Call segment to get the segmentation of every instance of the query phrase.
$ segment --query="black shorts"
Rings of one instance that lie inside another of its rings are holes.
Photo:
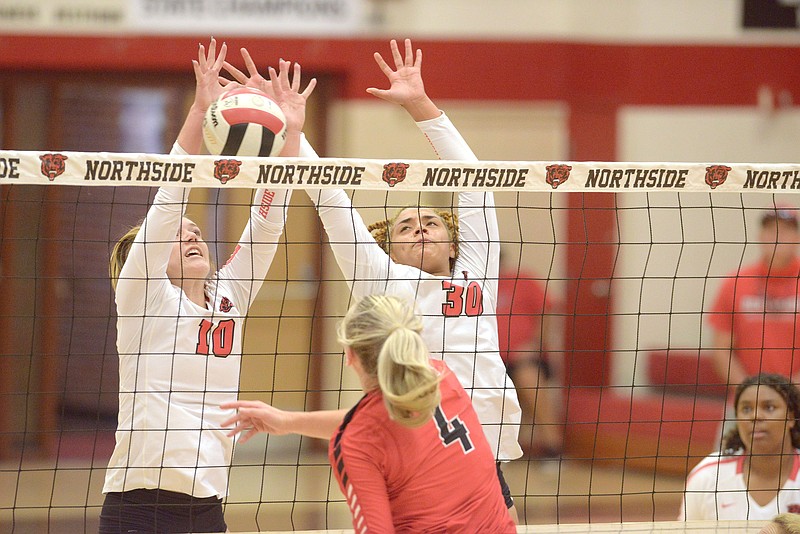
[[[149,533],[224,532],[228,529],[223,516],[222,500],[216,497],[200,498],[185,494],[158,489],[137,489],[124,492],[113,492],[106,494],[100,516],[99,534],[140,533]]]
[[[502,494],[507,507],[509,509],[513,507],[514,503],[513,499],[511,495],[510,489],[505,480],[502,471],[501,466],[501,462],[496,462],[497,469],[497,473],[499,481]]]

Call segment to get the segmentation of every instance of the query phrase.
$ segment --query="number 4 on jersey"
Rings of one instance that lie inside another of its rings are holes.
[[[442,411],[441,406],[437,406],[434,413],[434,417],[439,430],[440,437],[445,447],[449,446],[456,441],[460,443],[465,455],[473,450],[474,446],[470,439],[468,429],[458,416],[449,421]]]

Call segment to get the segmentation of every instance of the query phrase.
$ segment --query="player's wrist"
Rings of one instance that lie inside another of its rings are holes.
[[[426,94],[423,96],[406,101],[402,105],[415,121],[418,122],[436,118],[441,115],[441,111]]]

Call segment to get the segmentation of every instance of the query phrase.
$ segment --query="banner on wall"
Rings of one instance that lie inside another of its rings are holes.
[[[361,28],[363,0],[0,0],[0,33],[11,34],[119,34],[124,33],[181,35],[186,34],[239,35],[333,35],[352,34]]]

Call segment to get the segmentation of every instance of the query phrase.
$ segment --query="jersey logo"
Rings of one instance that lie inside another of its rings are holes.
[[[226,297],[223,297],[220,302],[219,311],[224,312],[222,313],[227,313],[232,309],[233,305],[231,301]]]
[[[222,159],[214,161],[214,177],[224,184],[238,176],[242,162],[234,159]]]
[[[401,182],[406,178],[406,174],[409,164],[396,162],[394,163],[388,163],[383,166],[382,180],[387,183],[390,187],[394,187],[397,183]]]
[[[727,180],[728,172],[732,170],[731,167],[724,165],[712,165],[707,167],[706,166],[705,183],[712,189],[714,189],[722,184]]]
[[[572,166],[564,164],[554,164],[546,166],[546,182],[554,189],[569,179],[570,173]]]
[[[800,513],[800,504],[789,504],[787,508],[787,512],[790,513]]]
[[[39,156],[41,162],[41,174],[49,179],[49,181],[54,181],[54,179],[65,172],[65,162],[69,157],[59,153],[48,153]]]

